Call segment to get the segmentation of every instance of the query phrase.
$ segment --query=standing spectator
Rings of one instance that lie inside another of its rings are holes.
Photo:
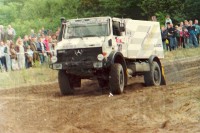
[[[48,31],[44,29],[46,28],[42,27],[42,34],[47,35],[48,33]]]
[[[37,47],[37,51],[39,52],[40,62],[42,65],[44,63],[46,55],[45,51],[45,47],[42,41],[42,40],[41,36],[38,40]]]
[[[42,30],[39,30],[37,36],[38,38],[42,36]]]
[[[17,59],[17,53],[15,49],[15,46],[12,42],[10,47],[11,59],[11,66],[13,71],[18,70],[19,70]]]
[[[184,27],[183,30],[183,48],[189,48],[189,33],[186,27]]]
[[[60,32],[60,28],[59,26],[56,32],[56,39],[58,40]]]
[[[180,22],[180,26],[182,29],[183,31],[184,23],[182,22]]]
[[[45,48],[46,51],[48,56],[46,57],[48,57],[47,60],[49,60],[52,56],[50,49],[49,40],[49,36],[45,36],[45,40],[43,41]]]
[[[22,39],[20,37],[17,41],[16,45],[17,43],[18,55],[18,57],[17,55],[19,69],[24,69],[25,67],[25,52]]]
[[[167,15],[165,21],[165,25],[167,28],[167,24],[173,24],[171,19],[169,15]]]
[[[4,41],[4,30],[3,25],[0,25],[0,41]]]
[[[8,39],[7,42],[5,44],[5,54],[7,69],[7,71],[11,71],[11,60],[10,55],[11,57],[10,48],[10,43],[11,43]]]
[[[25,35],[23,40],[23,44],[25,52],[27,52],[27,47],[31,45],[30,44],[29,40],[28,35]],[[26,55],[25,57],[25,65],[27,69],[28,67],[28,61],[27,63],[28,60]]]
[[[32,37],[36,37],[36,35],[33,29],[31,29],[30,37],[31,36]]]
[[[52,47],[54,51],[57,44],[56,34],[53,34],[52,37]]]
[[[32,37],[31,40],[30,45],[30,49],[34,52],[33,55],[33,63],[36,63],[36,61],[40,61],[38,52],[37,51],[37,42],[36,37]]]
[[[6,59],[5,54],[5,48],[4,43],[2,40],[0,43],[0,57],[1,67],[2,71],[7,71]]]
[[[187,29],[188,29],[189,35],[189,43],[193,45],[194,47],[198,47],[198,44],[196,34],[196,30],[194,25],[193,27],[193,23],[191,19],[189,22],[189,25]]]
[[[27,46],[31,44],[30,43],[28,36],[29,35],[25,35],[23,40],[23,44],[25,48],[29,47]]]
[[[33,51],[31,50],[29,45],[28,44],[27,49],[26,54],[25,54],[27,58],[26,57],[27,61],[27,68],[28,68],[32,67],[33,61]]]
[[[153,21],[157,22],[157,20],[156,16],[153,16],[151,17],[152,21]]]
[[[166,43],[167,35],[168,33],[166,28],[164,27],[166,26],[162,26],[161,29],[161,33],[163,46],[164,50],[167,50]]]
[[[176,29],[175,34],[178,46],[177,44],[177,46],[180,48],[184,47],[183,46],[183,32],[182,27],[177,26],[175,27]]]
[[[170,51],[173,50],[175,50],[176,46],[175,42],[176,44],[175,39],[175,27],[174,29],[173,24],[169,24],[168,27],[168,35],[169,39]]]
[[[196,19],[195,18],[194,25],[196,29],[196,35],[198,44],[199,46],[199,42],[200,32],[200,27],[198,23],[198,20]]]
[[[12,25],[8,25],[7,34],[7,39],[10,40],[14,41],[14,38],[16,34],[15,30],[10,26]]]
[[[53,46],[54,48],[53,44],[54,45],[52,41],[52,37],[50,35],[48,38],[50,50],[49,54],[50,52],[52,57],[53,49],[54,51]]]

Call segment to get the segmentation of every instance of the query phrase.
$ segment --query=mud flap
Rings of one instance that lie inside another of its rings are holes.
[[[162,77],[161,78],[161,85],[166,85],[166,79],[165,75],[164,68],[165,67],[161,66]]]

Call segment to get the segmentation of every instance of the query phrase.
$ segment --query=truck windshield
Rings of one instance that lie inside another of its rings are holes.
[[[76,38],[89,37],[96,37],[107,36],[109,35],[108,24],[106,23],[102,23],[100,24],[93,24],[79,25],[75,24],[77,25],[70,24],[70,25],[66,27],[64,37],[66,39]]]

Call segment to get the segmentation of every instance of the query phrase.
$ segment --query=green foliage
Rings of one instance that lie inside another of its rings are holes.
[[[10,24],[15,28],[18,36],[22,36],[30,33],[30,29],[35,29],[36,33],[40,28],[45,27],[45,29],[49,29],[55,31],[60,24],[60,17],[64,16],[67,19],[84,17],[105,16],[120,17],[138,19],[144,19],[146,20],[151,18],[151,16],[156,15],[161,24],[164,24],[166,14],[169,14],[173,20],[173,22],[177,23],[186,19],[194,19],[200,16],[200,0],[39,0],[41,1],[35,0],[1,0],[1,4],[0,13],[0,24],[6,25]]]

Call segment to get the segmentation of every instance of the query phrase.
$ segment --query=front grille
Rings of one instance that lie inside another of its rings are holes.
[[[102,48],[100,47],[96,48],[86,48],[72,49],[58,50],[57,53],[58,62],[70,62],[85,61],[97,61],[97,58],[98,54],[102,54]]]

